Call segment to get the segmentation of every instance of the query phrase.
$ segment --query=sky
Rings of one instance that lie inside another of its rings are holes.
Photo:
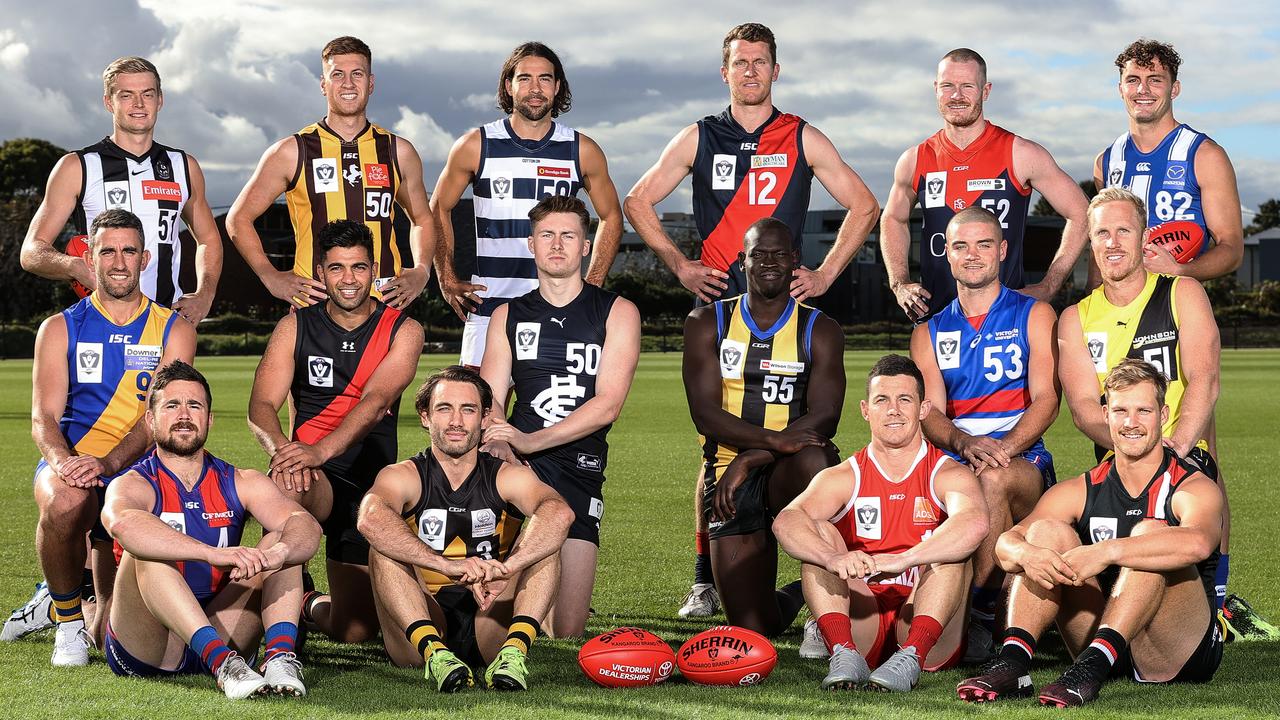
[[[573,92],[573,109],[561,118],[601,144],[620,195],[624,195],[681,127],[727,106],[728,92],[719,75],[721,42],[728,29],[741,22],[764,22],[777,34],[781,77],[774,87],[774,104],[822,129],[883,204],[896,158],[940,128],[932,86],[937,60],[950,49],[966,45],[985,55],[993,88],[985,112],[993,122],[1044,145],[1071,177],[1089,178],[1094,156],[1127,128],[1113,58],[1140,35],[1173,43],[1184,59],[1175,116],[1221,143],[1235,164],[1245,214],[1280,190],[1280,3],[1253,0],[1227,4],[1193,2],[1055,1],[935,3],[822,1],[779,3],[600,0],[590,3],[401,3],[139,0],[88,2],[0,0],[0,138],[41,137],[69,149],[90,145],[110,132],[110,119],[101,102],[101,71],[116,56],[139,54],[160,68],[165,98],[155,139],[195,154],[206,174],[210,204],[229,207],[269,144],[324,116],[319,84],[321,46],[336,35],[355,34],[373,47],[375,86],[368,113],[372,121],[411,139],[424,159],[427,188],[432,188],[455,137],[500,115],[494,101],[498,70],[513,46],[540,39],[561,54]],[[690,211],[687,180],[659,210]],[[831,198],[815,188],[813,209],[835,206]]]

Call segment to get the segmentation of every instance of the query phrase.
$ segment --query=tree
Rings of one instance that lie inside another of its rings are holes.
[[[1253,222],[1244,229],[1244,235],[1249,236],[1273,227],[1280,227],[1280,199],[1273,198],[1262,202],[1254,216]]]
[[[1062,217],[1059,213],[1054,210],[1052,206],[1042,194],[1029,214],[1036,216],[1051,217]],[[1097,194],[1097,190],[1092,179],[1080,181],[1077,183],[1089,201]]]
[[[55,164],[67,151],[47,141],[33,138],[19,138],[0,143],[0,199],[10,199],[18,197],[42,195],[48,177]]]

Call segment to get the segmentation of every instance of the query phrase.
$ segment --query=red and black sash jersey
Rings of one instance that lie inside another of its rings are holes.
[[[1176,527],[1181,523],[1173,509],[1173,498],[1187,478],[1199,472],[1197,468],[1180,459],[1166,447],[1162,464],[1143,489],[1135,496],[1129,494],[1117,472],[1113,458],[1109,458],[1085,474],[1086,497],[1083,510],[1075,525],[1075,529],[1083,544],[1089,545],[1112,539],[1129,537],[1137,524],[1144,520],[1154,520]],[[1212,606],[1214,601],[1214,580],[1219,554],[1216,548],[1211,556],[1197,564],[1197,568]],[[1118,568],[1112,567],[1098,577],[1105,588],[1109,588],[1118,573]]]
[[[429,448],[410,458],[418,472],[421,483],[421,496],[414,506],[402,513],[402,517],[422,542],[447,559],[458,560],[473,557],[502,561],[507,558],[524,518],[518,509],[502,498],[496,486],[497,476],[504,462],[484,452],[478,452],[475,468],[455,491]],[[418,574],[431,591],[454,583],[447,576],[419,567]]]
[[[930,314],[938,312],[956,297],[956,286],[946,257],[945,228],[956,213],[969,207],[978,206],[988,209],[1000,220],[1009,251],[1001,266],[1000,280],[1004,286],[1015,289],[1023,288],[1023,243],[1031,189],[1020,184],[1013,167],[1013,148],[1017,135],[988,122],[984,132],[963,150],[952,143],[942,129],[917,147],[915,190],[923,215],[922,243],[920,253],[921,283],[931,295],[929,302]]]
[[[764,217],[775,217],[790,226],[796,249],[801,247],[803,229],[808,208],[813,173],[805,157],[802,140],[805,121],[797,116],[782,113],[775,108],[770,119],[754,132],[747,132],[732,116],[730,109],[698,121],[698,145],[692,169],[694,218],[702,240],[701,263],[725,272],[735,262],[743,247],[743,236],[750,225]]]
[[[131,468],[150,484],[156,499],[151,512],[173,529],[207,545],[220,548],[240,546],[247,513],[238,497],[235,482],[235,468],[206,451],[200,478],[189,492],[182,483],[160,460],[154,450]],[[230,582],[229,569],[218,568],[200,560],[176,561],[177,569],[197,599],[202,601],[213,597]],[[115,548],[118,563],[122,550],[117,542]]]
[[[387,354],[396,334],[408,316],[374,299],[375,308],[370,317],[358,327],[349,331],[338,325],[326,311],[327,301],[296,310],[295,369],[291,390],[296,412],[292,439],[313,444],[333,431],[361,399],[364,388]],[[362,448],[376,438],[379,444],[388,447],[390,453],[383,465],[394,463],[396,451],[396,420],[399,404],[398,397],[388,413],[371,429],[366,437],[329,463],[338,468],[347,468],[359,454]]]

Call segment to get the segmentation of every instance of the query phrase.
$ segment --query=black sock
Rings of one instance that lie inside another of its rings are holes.
[[[1028,670],[1036,649],[1036,639],[1025,630],[1017,627],[1009,627],[1006,631],[1004,641],[999,651],[998,656],[1019,668],[1024,672]]]
[[[1127,648],[1127,641],[1114,629],[1107,627],[1102,627],[1098,631],[1089,646],[1084,649],[1076,659],[1076,664],[1089,668],[1093,675],[1100,680],[1105,679],[1118,659],[1123,656]]]
[[[780,632],[790,625],[804,605],[804,599],[800,581],[797,580],[775,591],[775,595],[777,600],[780,614]]]
[[[694,583],[699,584],[714,585],[714,578],[712,570],[710,553],[699,553],[695,555],[694,578]]]

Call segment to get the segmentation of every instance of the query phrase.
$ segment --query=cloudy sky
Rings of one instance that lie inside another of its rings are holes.
[[[427,188],[432,187],[454,136],[497,116],[493,100],[497,71],[511,47],[527,39],[542,39],[562,54],[574,93],[574,108],[562,119],[595,138],[606,151],[619,193],[625,193],[679,128],[727,105],[727,92],[719,77],[720,42],[728,28],[745,21],[765,22],[778,34],[781,77],[775,88],[775,103],[822,129],[883,202],[896,157],[939,128],[931,86],[936,60],[952,47],[969,46],[985,55],[994,87],[986,112],[994,122],[1045,145],[1074,178],[1089,177],[1093,157],[1127,127],[1112,59],[1130,41],[1142,35],[1173,42],[1183,56],[1182,95],[1174,104],[1178,119],[1212,135],[1234,159],[1245,209],[1280,193],[1280,5],[1262,0],[1225,4],[1031,0],[1020,3],[859,2],[770,3],[602,0],[574,8],[575,3],[395,3],[138,0],[95,2],[0,0],[0,139],[35,135],[71,149],[89,144],[109,132],[109,118],[101,104],[101,70],[112,58],[143,54],[159,65],[166,95],[156,139],[196,154],[206,171],[212,205],[229,206],[268,144],[323,116],[325,105],[318,89],[319,48],[337,34],[355,34],[373,46],[376,89],[369,109],[370,119],[411,139],[425,160]],[[662,209],[689,210],[687,182]],[[830,207],[830,197],[817,193],[814,207]]]

